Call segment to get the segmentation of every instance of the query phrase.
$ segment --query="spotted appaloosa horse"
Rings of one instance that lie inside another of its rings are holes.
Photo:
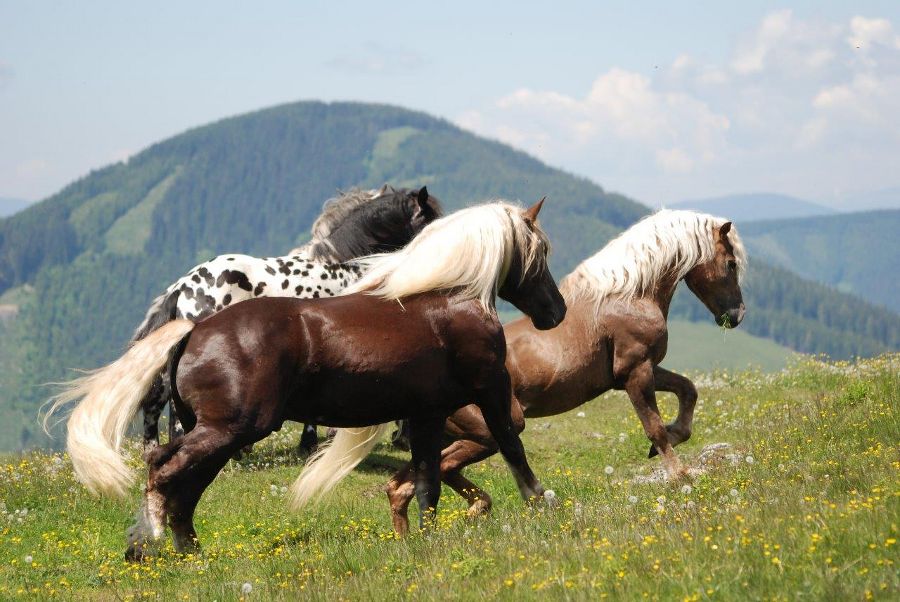
[[[361,276],[361,268],[350,260],[364,255],[394,251],[404,246],[424,227],[442,214],[440,202],[423,187],[419,190],[395,189],[386,185],[382,189],[366,191],[356,189],[326,202],[323,212],[312,226],[310,242],[281,257],[258,258],[244,255],[226,254],[196,266],[155,299],[131,341],[139,341],[170,320],[182,318],[198,322],[235,303],[258,297],[281,297],[314,298],[335,296]],[[165,379],[159,378],[149,392],[142,405],[144,416],[144,449],[147,454],[158,445],[158,424],[160,415],[170,397]],[[301,439],[301,449],[312,450],[317,445],[316,425],[306,424]],[[170,439],[176,435],[177,421],[174,416],[170,421]]]
[[[524,418],[551,416],[576,408],[611,389],[626,390],[651,442],[650,457],[661,454],[668,474],[675,478],[685,473],[672,447],[690,438],[697,391],[690,380],[660,366],[667,349],[667,314],[677,285],[682,279],[712,313],[717,323],[728,328],[739,325],[745,312],[738,279],[746,269],[746,251],[730,221],[708,215],[686,211],[661,211],[642,220],[578,266],[560,285],[569,310],[565,322],[553,331],[538,332],[524,320],[516,320],[505,327],[508,349],[506,364],[512,378],[513,394],[511,413],[518,430],[524,429]],[[471,516],[490,509],[490,496],[462,475],[462,468],[496,454],[497,446],[485,424],[479,409],[473,405],[462,408],[448,419],[445,434],[452,443],[441,454],[442,479],[469,502]],[[403,535],[408,529],[407,508],[412,496],[412,467],[408,465],[394,476],[387,488],[395,531]],[[664,425],[657,406],[656,390],[676,393],[680,412],[672,424]]]
[[[548,241],[536,222],[540,203],[525,211],[508,203],[496,202],[463,210],[429,224],[403,251],[367,258],[368,274],[343,296],[317,299],[260,298],[238,303],[201,322],[175,319],[132,346],[119,360],[72,383],[57,398],[48,416],[65,401],[81,399],[68,421],[67,447],[76,475],[92,492],[123,496],[132,478],[119,449],[127,428],[155,375],[166,365],[178,414],[192,426],[184,436],[155,449],[148,458],[149,474],[139,521],[131,533],[126,557],[139,559],[163,536],[167,519],[172,529],[176,550],[187,553],[199,545],[192,520],[201,495],[237,449],[267,436],[288,421],[314,421],[344,428],[314,457],[291,489],[296,508],[331,488],[370,452],[388,421],[409,417],[416,487],[423,526],[432,524],[440,493],[440,450],[445,419],[468,400],[475,400],[525,499],[540,499],[546,493],[528,466],[526,454],[510,417],[510,379],[504,364],[506,345],[495,307],[498,294],[528,315],[537,329],[553,328],[563,320],[567,308],[547,266]]]

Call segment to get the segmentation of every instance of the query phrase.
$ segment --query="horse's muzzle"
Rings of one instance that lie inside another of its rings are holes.
[[[716,320],[719,325],[726,328],[734,328],[740,324],[745,314],[745,306],[742,302],[737,308],[733,308],[726,311]]]

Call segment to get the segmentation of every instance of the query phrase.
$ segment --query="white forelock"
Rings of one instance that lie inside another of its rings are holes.
[[[363,278],[345,290],[344,294],[363,291],[388,299],[397,299],[432,290],[450,290],[463,298],[478,299],[486,310],[493,307],[497,290],[505,278],[512,259],[517,252],[521,258],[524,274],[537,262],[545,262],[549,244],[546,236],[537,225],[531,226],[524,220],[522,208],[504,201],[496,201],[461,210],[432,222],[404,248],[394,253],[369,256],[358,260],[367,271]]]
[[[729,220],[702,213],[682,210],[661,210],[644,218],[611,241],[597,253],[584,261],[562,281],[561,290],[565,293],[593,298],[598,303],[609,296],[630,300],[651,293],[661,278],[672,276],[678,281],[696,266],[711,260],[715,255],[715,231]],[[726,236],[732,245],[740,279],[745,274],[747,266],[746,250],[734,226]]]

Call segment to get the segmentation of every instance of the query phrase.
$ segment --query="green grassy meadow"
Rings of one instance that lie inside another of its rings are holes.
[[[900,524],[900,419],[900,354],[851,363],[828,363],[805,358],[778,373],[718,372],[697,378],[700,395],[693,440],[677,448],[685,462],[694,466],[702,449],[712,443],[729,442],[692,482],[635,482],[659,467],[659,460],[647,460],[648,443],[625,396],[609,394],[561,417],[531,420],[524,436],[530,459],[542,482],[558,494],[558,508],[525,507],[503,462],[496,457],[466,472],[494,495],[492,515],[468,520],[464,503],[445,487],[436,530],[399,540],[393,536],[382,486],[406,456],[383,445],[324,503],[298,515],[287,511],[285,489],[298,474],[301,460],[294,454],[298,430],[285,428],[240,463],[230,463],[201,501],[197,523],[204,551],[196,556],[176,556],[169,543],[158,558],[140,565],[123,561],[124,533],[139,502],[138,486],[126,502],[92,498],[73,478],[65,456],[35,453],[0,461],[0,599],[182,600],[359,599],[551,599],[824,600],[897,599],[900,595],[898,528]],[[668,415],[674,413],[675,399],[665,395],[661,404]]]

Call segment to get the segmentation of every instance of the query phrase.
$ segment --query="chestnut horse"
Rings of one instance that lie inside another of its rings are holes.
[[[746,252],[730,221],[699,213],[663,210],[640,221],[585,261],[563,280],[560,287],[567,304],[568,316],[560,328],[539,333],[522,318],[505,326],[508,347],[507,366],[513,382],[512,418],[519,429],[524,429],[524,418],[550,416],[569,411],[612,389],[626,391],[651,442],[650,457],[661,453],[669,477],[678,477],[685,473],[672,447],[690,438],[696,390],[689,379],[659,366],[667,351],[667,312],[678,283],[683,279],[723,327],[736,327],[745,313],[738,279],[746,270]],[[489,495],[461,475],[462,468],[495,454],[497,447],[477,406],[468,406],[456,412],[446,423],[446,434],[454,442],[442,451],[442,480],[468,501],[470,516],[487,511],[492,503]],[[412,467],[408,465],[396,474],[387,487],[394,527],[400,535],[408,530],[407,509],[412,493]],[[656,391],[675,392],[679,401],[679,413],[673,424],[664,425],[657,406]]]
[[[92,492],[124,496],[132,479],[119,449],[129,423],[156,374],[166,365],[176,410],[188,429],[185,435],[155,449],[148,457],[149,473],[143,505],[129,537],[128,558],[141,559],[147,547],[161,539],[168,518],[177,551],[184,552],[199,546],[192,519],[198,500],[234,452],[269,435],[289,420],[343,427],[331,443],[314,456],[291,490],[295,509],[331,488],[367,455],[390,420],[410,419],[413,464],[423,526],[432,522],[440,491],[440,455],[443,425],[450,414],[474,398],[497,445],[515,475],[523,498],[534,499],[546,493],[531,471],[510,414],[510,378],[505,366],[506,342],[494,307],[497,295],[516,305],[540,330],[554,327],[565,318],[565,304],[547,266],[548,241],[536,222],[540,202],[526,211],[502,201],[462,210],[431,223],[402,251],[362,259],[368,271],[344,296],[318,299],[260,298],[240,302],[198,323],[181,319],[171,321],[132,346],[118,361],[72,383],[57,397],[51,412],[67,401],[82,398],[69,419],[67,446],[78,479]]]

